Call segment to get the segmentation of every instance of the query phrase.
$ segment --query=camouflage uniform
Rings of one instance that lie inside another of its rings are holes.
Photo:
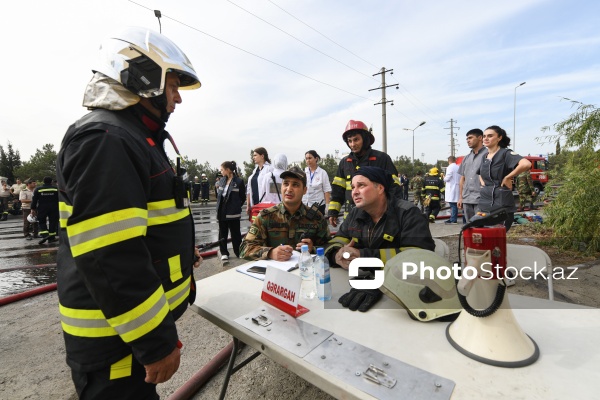
[[[525,171],[518,175],[516,179],[516,183],[519,196],[519,211],[523,211],[525,204],[530,203],[532,207],[529,209],[534,209],[534,202],[536,197],[535,190],[531,176],[529,171]]]
[[[321,212],[317,212],[311,220],[307,215],[308,209],[303,203],[293,216],[285,208],[282,202],[278,205],[262,210],[251,226],[240,248],[240,257],[248,260],[267,259],[268,252],[274,247],[281,245],[289,245],[295,248],[302,238],[310,238],[315,246],[322,246],[326,244],[330,236],[328,225]]]
[[[423,211],[423,198],[421,197],[422,191],[424,185],[424,181],[421,175],[416,175],[410,182],[410,186],[414,191],[414,205],[417,206],[420,204],[420,210]]]

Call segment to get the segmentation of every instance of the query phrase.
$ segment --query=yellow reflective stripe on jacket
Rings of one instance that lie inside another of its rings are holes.
[[[181,269],[181,262],[180,255],[175,255],[177,256],[171,257],[168,259],[168,263],[170,272],[170,276],[171,282],[175,282],[183,277]]]
[[[140,208],[130,208],[122,210],[111,212],[71,225],[67,225],[66,229],[70,242],[72,255],[75,257],[100,248],[146,234],[148,217],[148,211]]]
[[[110,371],[109,380],[112,380],[131,376],[132,372],[132,354],[131,354],[116,362],[110,366]]]
[[[334,210],[340,212],[341,208],[341,203],[334,201],[330,201],[329,208],[329,210]]]
[[[169,200],[166,200],[148,203],[148,226],[164,224],[170,223],[184,218],[190,214],[189,208],[180,209],[176,208],[174,198]]]
[[[392,174],[392,177],[395,184],[400,185],[400,180],[398,176],[394,174]]]
[[[396,255],[397,253],[396,249],[392,248],[384,248],[379,250],[379,257],[382,261],[384,264]]]
[[[188,299],[190,290],[190,279],[187,279],[179,285],[173,289],[166,292],[166,297],[168,301],[170,309],[173,310],[179,306],[182,302]]]
[[[348,191],[351,191],[352,190],[352,186],[350,185],[352,185],[351,180],[347,180],[346,183],[346,187],[344,188]]]
[[[108,321],[101,310],[72,309],[59,304],[59,308],[61,316],[61,324],[64,331],[74,336],[87,337],[105,337],[118,335],[119,333]],[[173,310],[188,298],[190,290],[190,281],[187,279],[176,287],[167,292],[163,298],[167,298],[169,305],[169,309]],[[152,316],[151,309],[147,315],[142,314],[137,317],[139,318],[138,324],[143,323],[144,319],[150,320]],[[140,311],[140,306],[144,306],[144,303],[130,312],[110,320],[113,321],[126,315],[135,315],[135,311]],[[148,332],[152,330],[147,327],[140,326]],[[156,296],[157,292],[163,293],[161,288],[152,295]],[[158,301],[159,307],[162,307],[162,302]],[[120,329],[125,333],[128,332],[124,329]],[[160,324],[164,316],[158,321]],[[145,303],[152,300],[150,297]],[[131,327],[135,325],[128,325]]]
[[[38,192],[56,192],[59,190],[56,188],[47,188],[43,189],[38,189]]]
[[[328,241],[327,245],[325,248],[325,253],[327,253],[331,250],[336,248],[340,248],[344,246],[350,242],[350,239],[343,237],[333,237],[332,239]]]
[[[347,244],[351,241],[351,239],[340,236],[335,236],[337,237],[334,237],[328,242],[329,244],[338,243],[342,245],[343,246]]]
[[[72,214],[73,210],[73,206],[69,206],[67,203],[63,202],[59,202],[59,216],[60,226],[61,228],[65,228],[67,227],[67,223],[68,217],[69,219]]]
[[[425,186],[424,189],[427,190],[440,190],[439,186]]]
[[[116,317],[107,320],[113,326],[120,336],[125,342],[130,342],[143,336],[157,327],[162,322],[169,311],[169,309],[163,288],[160,286],[151,296],[142,303],[129,311]]]
[[[101,310],[93,310],[73,309],[65,307],[61,304],[59,304],[59,308],[61,316],[61,322],[62,328],[65,332],[74,336],[87,337],[105,337],[118,335],[117,331],[109,324]]]
[[[346,189],[346,180],[340,177],[335,176],[332,182],[333,185],[337,185],[342,187],[342,188]]]

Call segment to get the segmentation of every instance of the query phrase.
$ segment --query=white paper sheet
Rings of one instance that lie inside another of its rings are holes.
[[[283,262],[272,260],[258,260],[250,262],[236,268],[237,271],[253,277],[257,279],[264,280],[265,276],[264,274],[259,274],[246,271],[253,266],[258,266],[265,267],[270,266],[285,271],[291,271],[297,268],[300,256],[300,252],[294,250],[290,259],[290,260]]]

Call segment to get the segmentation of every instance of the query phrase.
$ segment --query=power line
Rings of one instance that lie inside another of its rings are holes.
[[[376,67],[376,66],[343,46],[333,40],[327,36],[316,29],[309,25],[278,5],[271,0],[268,0],[269,2],[283,11],[295,19],[309,28],[322,36],[339,47],[361,60],[370,65],[374,67]]]
[[[329,58],[350,69],[358,73],[371,79],[373,76],[368,75],[337,59],[325,53],[295,36],[291,34],[259,16],[244,8],[230,0],[227,0],[228,2],[244,11],[272,27],[276,29],[294,39],[308,47],[313,50]]]
[[[162,17],[169,19],[181,25],[198,32],[222,43],[255,57],[303,77],[313,81],[337,90],[365,100],[374,101],[374,100],[348,91],[328,83],[319,80],[278,63],[244,49],[219,38],[183,22],[168,16],[162,13]],[[130,2],[142,8],[152,11],[154,10],[132,0],[127,0]]]

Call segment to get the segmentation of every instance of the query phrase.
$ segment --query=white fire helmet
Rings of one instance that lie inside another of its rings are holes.
[[[30,223],[34,223],[38,222],[37,217],[31,214],[30,213],[27,217],[27,221]]]
[[[150,98],[160,96],[164,91],[167,72],[176,72],[180,79],[180,89],[197,89],[201,85],[193,66],[185,54],[173,42],[163,35],[146,28],[134,27],[129,27],[105,40],[100,47],[100,58],[99,65],[93,69],[117,81],[132,92],[142,97]]]
[[[449,274],[447,279],[439,279],[437,271],[440,266],[452,267],[448,261],[431,251],[420,249],[408,249],[395,256],[386,263],[384,270],[384,282],[380,290],[405,308],[411,318],[420,321],[428,321],[445,317],[444,320],[455,318],[462,309],[457,296],[456,286],[453,274]],[[420,266],[422,262],[433,269],[432,277],[426,270],[422,280],[420,267],[414,274],[414,265]]]

